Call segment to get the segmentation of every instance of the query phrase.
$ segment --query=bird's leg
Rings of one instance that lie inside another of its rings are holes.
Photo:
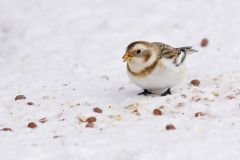
[[[161,96],[165,96],[171,94],[172,94],[171,91],[171,89],[169,87],[165,92],[161,94]]]
[[[154,94],[146,89],[143,89],[145,90],[137,95],[145,95],[145,96],[150,94]]]

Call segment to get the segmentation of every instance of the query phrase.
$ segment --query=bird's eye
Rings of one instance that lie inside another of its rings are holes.
[[[141,53],[141,50],[137,50],[136,53],[139,54]]]

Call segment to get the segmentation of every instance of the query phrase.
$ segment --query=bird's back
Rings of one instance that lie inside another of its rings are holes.
[[[178,50],[176,48],[172,47],[171,46],[161,42],[153,42],[152,44],[156,45],[159,49],[159,57],[162,58],[162,57],[169,58],[173,58],[173,57],[178,55]]]

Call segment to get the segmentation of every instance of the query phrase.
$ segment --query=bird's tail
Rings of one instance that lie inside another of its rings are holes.
[[[183,47],[177,48],[180,52],[184,52],[186,54],[190,54],[195,52],[199,52],[196,50],[192,49],[192,46],[187,46],[189,47]]]
[[[178,55],[179,62],[177,63],[177,67],[178,66],[183,63],[185,59],[187,54],[192,54],[190,53],[199,52],[196,50],[192,49],[192,47],[190,46],[189,47],[185,47],[175,48],[179,51],[178,52],[179,57]]]

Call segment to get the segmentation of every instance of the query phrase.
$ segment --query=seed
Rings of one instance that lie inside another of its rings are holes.
[[[102,113],[102,109],[101,109],[97,107],[93,108],[93,111],[97,113]]]
[[[196,79],[195,79],[191,81],[191,84],[195,86],[199,86],[200,85],[200,81]]]
[[[154,109],[153,112],[153,114],[158,116],[162,115],[162,111],[159,109]]]
[[[173,124],[169,124],[167,125],[166,126],[166,130],[175,130],[176,129],[174,125]]]
[[[27,98],[23,95],[18,95],[15,97],[15,101],[25,99]]]
[[[32,128],[32,129],[37,127],[37,126],[34,122],[30,122],[29,124],[28,122],[28,128]]]
[[[195,117],[198,117],[206,115],[205,114],[201,112],[197,112],[196,114],[195,112]]]
[[[201,43],[201,47],[206,47],[207,46],[209,42],[208,39],[204,38],[205,39],[202,39]]]
[[[97,119],[94,117],[90,117],[88,118],[87,118],[86,122],[91,123],[96,122]]]

